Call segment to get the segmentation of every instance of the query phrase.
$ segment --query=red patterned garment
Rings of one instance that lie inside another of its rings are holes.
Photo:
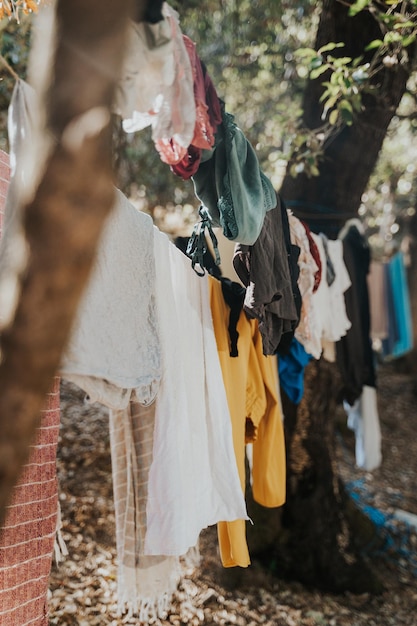
[[[196,112],[196,120],[193,138],[185,156],[178,162],[171,161],[171,170],[178,176],[186,180],[192,177],[198,169],[201,161],[203,149],[210,150],[215,145],[215,134],[219,125],[222,121],[221,108],[219,99],[213,83],[204,64],[197,54],[195,43],[184,34],[183,40],[190,59],[193,75]]]
[[[55,378],[52,391],[48,395],[35,445],[32,446],[29,460],[14,491],[11,503],[8,507],[5,524],[0,531],[0,625],[5,626],[47,626],[48,622],[47,597],[50,572],[57,524],[58,497],[56,467],[56,453],[60,421],[59,378]]]

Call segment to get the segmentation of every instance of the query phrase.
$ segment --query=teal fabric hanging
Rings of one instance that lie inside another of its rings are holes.
[[[215,147],[213,151],[204,151],[200,167],[193,177],[195,193],[207,210],[213,225],[221,227],[226,238],[247,245],[253,245],[260,234],[266,212],[277,206],[276,194],[271,182],[261,170],[255,151],[241,130],[234,122],[234,117],[222,109],[222,121],[217,130]]]
[[[400,251],[393,256],[388,265],[388,271],[390,294],[395,315],[395,327],[396,335],[395,340],[390,356],[394,358],[397,358],[409,352],[413,347],[413,338],[410,299],[403,253]]]

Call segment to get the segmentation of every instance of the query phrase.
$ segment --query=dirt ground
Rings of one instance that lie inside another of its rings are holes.
[[[202,533],[200,545],[201,565],[195,570],[184,569],[184,576],[172,603],[171,611],[160,623],[164,625],[182,625],[291,626],[328,626],[417,625],[417,531],[412,517],[404,521],[397,518],[406,512],[417,516],[417,493],[415,487],[417,472],[417,386],[411,377],[386,364],[379,368],[378,398],[383,442],[383,461],[381,467],[369,474],[355,467],[353,433],[342,427],[338,433],[338,456],[341,475],[360,504],[365,507],[376,525],[383,547],[377,550],[370,546],[369,557],[386,589],[381,596],[344,594],[332,595],[305,588],[301,584],[279,581],[254,563],[246,570],[240,588],[232,590],[218,556],[216,531],[211,527]],[[62,420],[58,464],[64,539],[70,552],[65,561],[52,569],[50,585],[50,625],[76,625],[80,626],[140,624],[136,618],[117,617],[114,515],[107,412],[99,405],[86,405],[81,390],[63,381],[61,388]]]

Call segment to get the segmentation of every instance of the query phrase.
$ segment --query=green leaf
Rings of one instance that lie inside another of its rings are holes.
[[[344,99],[340,101],[339,105],[339,109],[343,111],[344,110],[348,111],[351,113],[353,113],[353,108],[351,102],[345,99]]]
[[[313,69],[310,73],[310,78],[313,80],[317,78],[324,73],[329,69],[329,65],[325,64],[320,67]]]
[[[335,109],[331,111],[329,118],[329,123],[332,125],[336,125],[337,121],[338,121],[339,113],[337,109]]]
[[[349,14],[350,16],[354,16],[366,8],[371,4],[371,0],[357,0],[357,2],[351,6],[349,10]]]
[[[404,38],[402,41],[402,45],[405,47],[406,47],[413,43],[416,39],[416,35],[414,34]]]
[[[350,101],[354,110],[358,112],[360,112],[362,108],[362,99],[360,95],[361,94],[356,94]]]
[[[312,48],[299,48],[294,52],[294,56],[302,58],[306,58],[310,57],[312,58],[316,56],[317,56],[317,51]]]
[[[302,163],[296,163],[290,166],[290,175],[294,178],[296,178],[298,175],[304,171],[304,167]]]
[[[401,41],[402,38],[400,33],[391,31],[385,34],[384,38],[384,42],[385,44],[394,43]]]
[[[339,84],[340,77],[340,73],[338,72],[334,72],[331,74],[330,81],[333,86]]]
[[[338,99],[338,97],[337,96],[333,96],[326,101],[325,105],[325,109],[326,111],[333,107],[336,103]]]
[[[346,45],[342,42],[337,43],[331,42],[319,48],[318,53],[321,54],[335,49],[338,48],[344,47]]]
[[[349,64],[352,60],[352,58],[350,57],[342,57],[334,59],[334,65],[339,68]]]
[[[417,25],[413,22],[408,20],[409,21],[401,22],[401,21],[399,22],[394,25],[394,29],[411,28],[413,28]]]
[[[323,57],[321,56],[316,56],[310,60],[310,65],[312,69],[315,69],[321,67],[323,63]]]
[[[351,126],[353,122],[353,112],[344,108],[340,110],[341,116],[343,121],[346,125]]]
[[[369,51],[380,47],[384,45],[384,42],[380,39],[376,39],[372,41],[365,47],[365,51]]]
[[[319,102],[323,102],[324,101],[331,95],[331,91],[328,89],[324,91],[319,100]]]

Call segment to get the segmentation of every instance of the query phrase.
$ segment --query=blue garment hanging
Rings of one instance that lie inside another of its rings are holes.
[[[393,357],[398,357],[406,353],[412,349],[413,345],[413,340],[410,301],[408,286],[403,253],[399,251],[391,260],[389,264],[389,269],[391,280],[391,284],[393,291],[394,304],[396,313],[397,327],[399,337],[394,346],[392,354]]]
[[[290,400],[295,404],[299,404],[304,394],[304,371],[307,364],[313,357],[305,351],[304,347],[297,339],[293,338],[288,353],[278,355],[278,369],[280,385]]]
[[[386,269],[387,287],[389,330],[389,338],[383,342],[383,352],[385,357],[390,358],[397,358],[409,352],[413,347],[413,337],[410,299],[403,253],[400,251],[394,255],[387,265]]]

